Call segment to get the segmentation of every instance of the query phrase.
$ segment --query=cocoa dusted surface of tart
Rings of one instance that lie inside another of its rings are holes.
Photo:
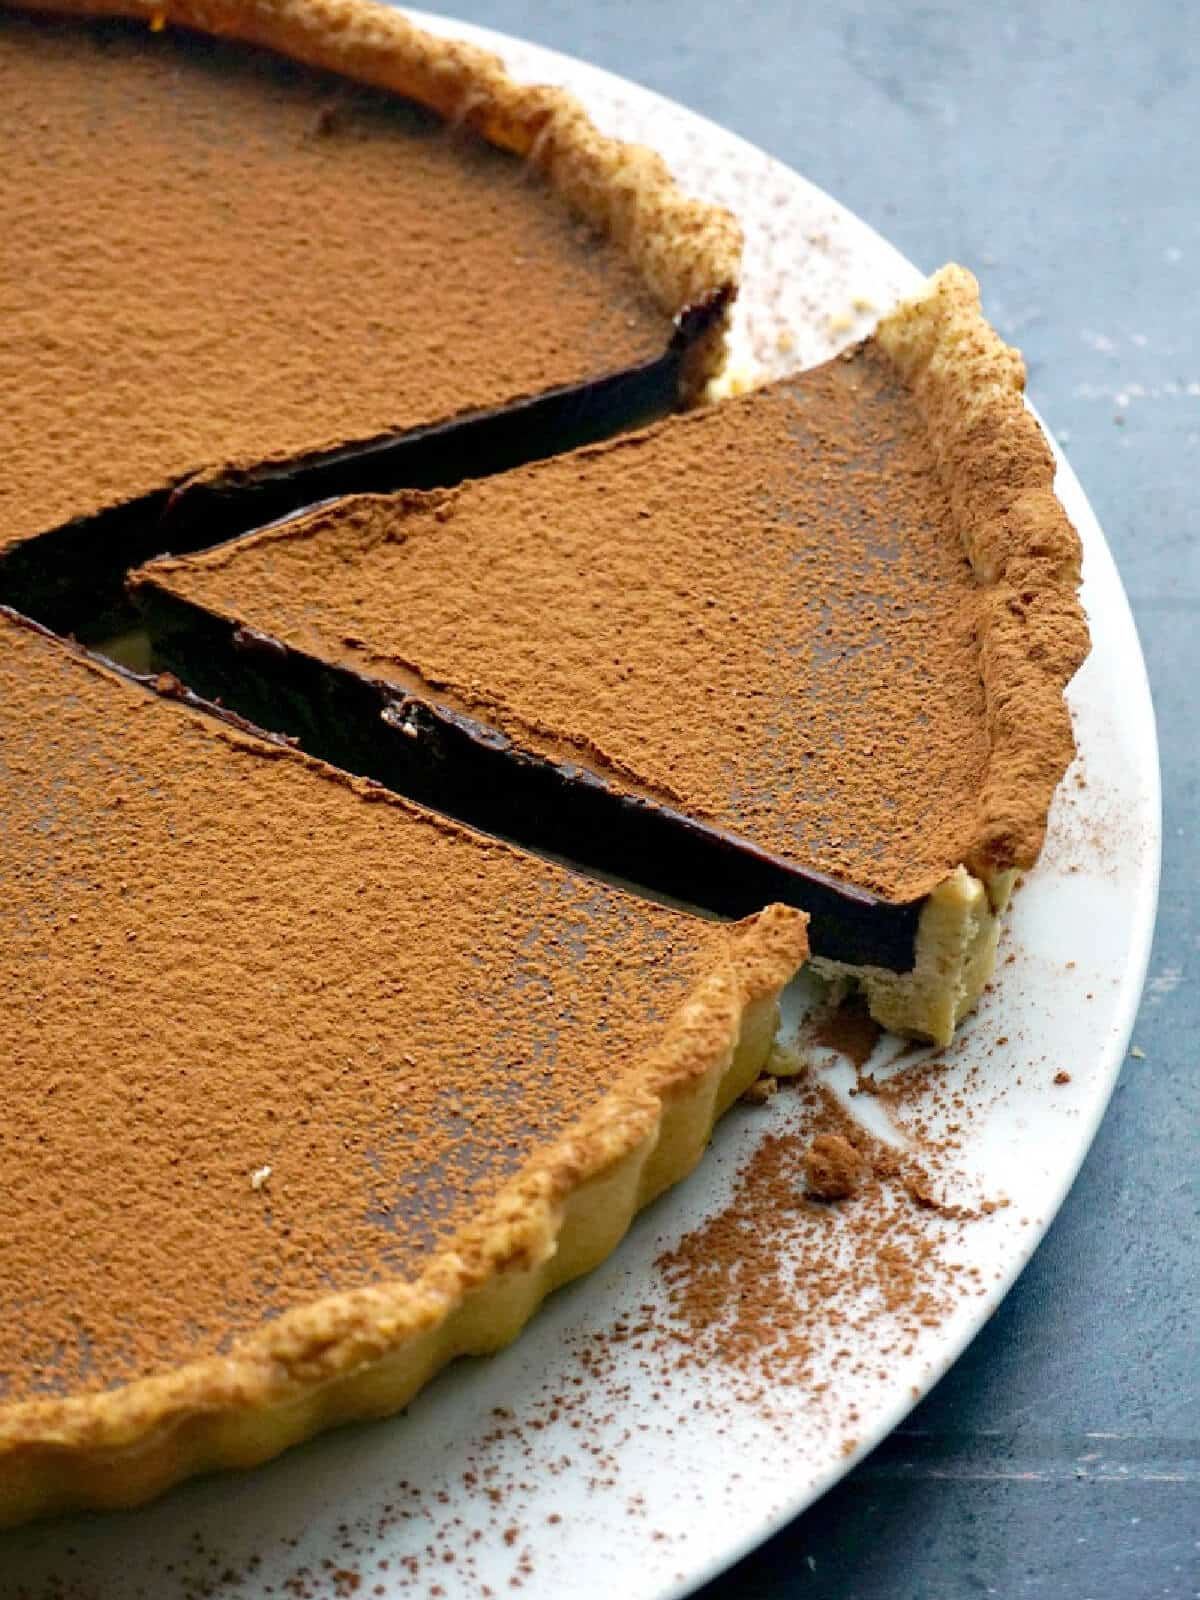
[[[17,542],[203,478],[288,462],[593,381],[661,359],[673,336],[672,317],[622,246],[583,220],[530,164],[412,102],[247,44],[133,22],[39,17],[0,8],[0,211],[5,219],[0,278],[0,383],[7,399],[0,425],[0,544]],[[434,481],[451,482],[472,466],[443,458]],[[348,32],[373,20],[366,6],[341,18]],[[315,27],[323,8],[296,8],[297,26]],[[650,397],[659,408],[674,395],[670,379]],[[145,521],[163,510],[153,499],[138,511]]]
[[[619,789],[647,796],[780,855],[899,901],[925,894],[966,852],[987,760],[975,585],[918,419],[879,353],[870,351],[622,441],[439,495],[351,499],[196,557],[151,569],[151,579],[187,600],[287,644],[488,724],[526,750],[591,769]]]
[[[149,607],[177,602],[233,627],[243,648],[260,638],[389,686],[411,711],[403,730],[419,741],[427,708],[492,731],[512,749],[743,840],[756,851],[899,905],[919,901],[965,862],[984,877],[1031,864],[1040,843],[1049,794],[1072,750],[1061,687],[1087,644],[1077,602],[1078,543],[1051,490],[1051,457],[1020,399],[1014,357],[982,321],[968,275],[947,268],[919,301],[888,318],[877,337],[816,369],[626,438],[439,494],[349,499],[189,559],[159,562],[132,580]],[[982,394],[989,400],[972,436],[957,442],[951,430]],[[915,370],[905,341],[937,345],[937,366]],[[1024,548],[1004,503],[1016,495],[1028,522]]]

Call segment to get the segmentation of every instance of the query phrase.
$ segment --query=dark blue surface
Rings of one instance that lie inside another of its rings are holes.
[[[1192,1600],[1200,1593],[1200,1093],[1198,855],[1200,718],[1193,702],[1200,675],[1200,7],[1186,0],[1064,0],[943,6],[837,0],[818,6],[593,0],[593,4],[447,1],[443,9],[578,55],[675,98],[743,135],[828,189],[926,269],[955,258],[977,271],[992,320],[1027,355],[1032,397],[1068,452],[1111,542],[1138,619],[1158,710],[1165,800],[1164,884],[1149,986],[1134,1036],[1146,1059],[1129,1059],[1100,1136],[1059,1219],[999,1314],[909,1423],[829,1497],[706,1592],[704,1600],[801,1595],[816,1600],[940,1600],[963,1596]]]

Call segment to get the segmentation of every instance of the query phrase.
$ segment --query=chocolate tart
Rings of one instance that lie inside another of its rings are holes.
[[[70,1507],[134,1505],[195,1471],[252,1465],[339,1421],[395,1411],[452,1356],[493,1350],[512,1338],[552,1287],[589,1269],[617,1244],[635,1211],[696,1164],[715,1119],[760,1072],[775,1028],[777,994],[805,956],[804,917],[779,906],[733,928],[653,905],[468,831],[216,713],[165,678],[159,694],[6,612],[0,615],[0,743],[6,775],[0,1001],[5,1042],[0,1118],[0,1273],[7,1309],[0,1363],[0,1524]]]
[[[843,357],[750,394],[609,443],[442,493],[346,499],[194,557],[151,564],[131,580],[161,652],[195,681],[332,757],[470,820],[732,916],[779,898],[809,910],[814,958],[828,975],[854,978],[883,1025],[945,1044],[992,971],[1000,912],[1016,872],[1037,858],[1052,793],[1074,751],[1063,688],[1086,653],[1078,540],[1053,492],[1053,459],[1023,399],[1023,364],[984,321],[971,275],[950,266]]]
[[[227,535],[336,493],[446,484],[613,432],[697,397],[723,358],[726,315],[737,277],[741,235],[729,214],[681,195],[656,154],[603,137],[565,92],[516,85],[488,53],[422,33],[392,9],[362,0],[55,2],[41,15],[0,9],[0,211],[5,216],[4,339],[0,345],[0,599],[62,631],[85,630],[131,565],[165,550],[186,551],[218,521]]]

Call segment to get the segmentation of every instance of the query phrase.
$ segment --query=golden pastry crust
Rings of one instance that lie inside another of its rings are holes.
[[[921,407],[940,476],[980,591],[979,647],[990,749],[969,850],[962,864],[932,892],[923,909],[913,970],[903,974],[817,959],[813,966],[829,979],[849,978],[864,991],[873,1017],[891,1030],[949,1044],[958,1023],[973,1009],[993,971],[1001,921],[1017,871],[1033,866],[1043,845],[1051,799],[1076,750],[1064,689],[1089,652],[1089,629],[1079,597],[1081,543],[1053,489],[1055,462],[1039,425],[1024,401],[1025,371],[1020,353],[1003,342],[981,313],[978,284],[967,270],[951,263],[932,276],[919,293],[883,319],[874,336]]]
[[[742,239],[739,225],[728,211],[683,194],[657,152],[602,135],[574,96],[556,87],[516,84],[497,57],[463,41],[443,39],[417,28],[396,10],[369,0],[30,0],[28,9],[82,16],[117,16],[143,20],[153,28],[174,25],[262,46],[306,64],[408,97],[530,162],[581,216],[608,236],[628,255],[663,312],[674,317],[714,299],[723,309],[688,352],[681,378],[682,398],[693,402],[723,367],[729,310],[738,285]]]
[[[1088,653],[1090,636],[1078,593],[1082,554],[1078,537],[1054,492],[1054,459],[1036,420],[1024,402],[1025,369],[1019,352],[1005,344],[981,313],[977,280],[961,266],[947,265],[931,278],[920,293],[883,319],[874,336],[921,407],[941,478],[982,596],[979,642],[990,748],[987,776],[980,796],[975,841],[964,865],[981,880],[1033,865],[1043,844],[1050,801],[1076,750],[1064,689]]]
[[[0,1526],[75,1507],[135,1505],[194,1472],[257,1463],[335,1422],[397,1410],[454,1355],[490,1351],[510,1341],[551,1289],[593,1267],[618,1244],[636,1210],[690,1171],[703,1152],[714,1121],[758,1075],[774,1035],[779,991],[807,955],[804,915],[775,906],[741,925],[714,928],[703,975],[663,1028],[656,1042],[627,1062],[610,1092],[576,1117],[562,1136],[533,1149],[512,1180],[413,1275],[321,1297],[262,1324],[223,1356],[206,1357],[106,1391],[32,1399],[0,1407]],[[207,731],[264,760],[296,764],[379,805],[411,812],[408,802],[255,733],[180,706],[178,716],[201,718]],[[74,650],[89,671],[113,679],[113,671]],[[456,825],[430,817],[430,825],[461,835]],[[10,625],[41,631],[6,612]],[[184,692],[165,681],[163,693]]]

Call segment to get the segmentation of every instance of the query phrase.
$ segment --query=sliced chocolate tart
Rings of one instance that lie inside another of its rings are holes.
[[[128,566],[160,551],[193,548],[198,524],[228,534],[339,492],[444,484],[613,432],[698,395],[722,358],[725,316],[736,282],[741,237],[729,214],[681,195],[657,155],[602,137],[567,94],[516,85],[487,53],[422,33],[392,9],[362,0],[56,2],[42,15],[0,7],[0,209],[5,219],[0,356],[0,599],[62,631],[81,627]]]
[[[971,275],[948,267],[845,356],[748,395],[593,448],[441,493],[355,498],[324,507],[192,558],[157,562],[131,580],[161,652],[194,680],[340,762],[485,826],[732,916],[776,898],[806,907],[817,966],[863,985],[878,1021],[944,1043],[985,984],[1012,875],[1037,857],[1052,793],[1074,750],[1063,689],[1086,652],[1077,539],[1053,492],[1053,459],[1023,399],[1023,365],[984,322]]]
[[[715,1119],[761,1070],[775,1027],[777,994],[805,956],[804,917],[780,906],[734,928],[655,906],[470,832],[206,710],[176,685],[170,699],[19,620],[0,612],[0,760],[7,784],[0,842],[1,916],[0,1271],[7,1315],[0,1364],[0,1524],[71,1506],[135,1504],[194,1471],[256,1463],[331,1423],[396,1410],[453,1355],[491,1350],[512,1338],[550,1288],[590,1268],[616,1245],[636,1209],[695,1165]]]

